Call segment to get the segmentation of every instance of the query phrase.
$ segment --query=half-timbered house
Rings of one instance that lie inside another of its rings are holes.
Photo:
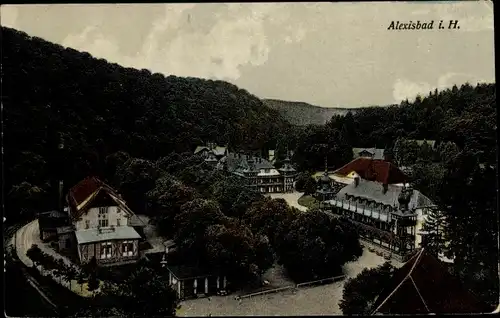
[[[67,198],[69,217],[74,228],[77,246],[78,255],[81,263],[88,263],[94,256],[100,265],[110,265],[134,262],[139,259],[139,241],[141,237],[131,225],[129,221],[134,214],[128,207],[125,202],[115,190],[100,180],[94,177],[88,177],[70,189]]]

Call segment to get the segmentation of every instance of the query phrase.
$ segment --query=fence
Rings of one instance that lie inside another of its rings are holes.
[[[259,292],[249,294],[236,297],[237,300],[242,299],[249,298],[255,296],[260,296],[272,293],[274,293],[291,289],[297,287],[294,285],[291,285],[283,287],[269,290],[266,290]]]
[[[339,276],[331,277],[313,281],[301,283],[296,285],[297,288],[302,287],[314,285],[319,285],[323,284],[327,282],[335,282],[341,280],[342,280],[347,276],[345,275],[341,275]]]
[[[331,277],[297,284],[269,290],[266,290],[258,292],[240,296],[237,296],[236,299],[239,300],[256,296],[260,296],[287,290],[303,287],[315,285],[319,285],[323,284],[327,282],[335,282],[341,280],[342,280],[347,276],[345,275],[341,275],[339,276]]]

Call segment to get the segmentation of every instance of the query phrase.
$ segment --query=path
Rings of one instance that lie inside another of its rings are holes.
[[[306,212],[308,209],[298,203],[298,198],[302,197],[303,193],[297,192],[293,192],[291,193],[273,193],[269,194],[269,197],[275,199],[281,198],[285,200],[289,205],[298,209],[301,211]]]
[[[22,227],[17,231],[17,234],[12,237],[11,243],[16,246],[16,251],[19,258],[26,266],[33,266],[33,262],[28,258],[26,254],[29,248],[34,244],[35,244],[45,253],[57,259],[62,259],[66,265],[71,266],[79,270],[79,267],[73,263],[70,259],[58,253],[46,243],[42,242],[39,236],[39,231],[38,220],[35,220]],[[71,290],[76,293],[83,296],[91,296],[86,287],[86,283],[83,284],[83,288],[76,280],[72,280],[71,285]],[[63,280],[56,279],[55,281],[69,289],[70,287],[70,283]]]

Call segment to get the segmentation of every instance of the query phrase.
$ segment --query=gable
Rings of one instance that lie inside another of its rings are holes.
[[[118,205],[116,201],[110,196],[108,192],[104,191],[98,191],[94,198],[84,207],[87,209],[99,207],[103,207],[116,206]]]
[[[71,216],[73,220],[77,220],[91,208],[93,207],[110,206],[117,206],[129,216],[129,217],[135,215],[126,204],[124,200],[109,187],[104,184],[96,190],[90,196],[77,206],[73,206],[70,210]]]
[[[411,259],[401,268],[397,270],[373,305],[374,313],[397,314],[440,313],[478,313],[488,311],[488,308],[471,294],[467,289],[463,287],[459,279],[450,274],[442,264],[433,256],[423,249]]]

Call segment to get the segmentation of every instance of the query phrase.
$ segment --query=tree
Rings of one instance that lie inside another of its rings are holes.
[[[317,189],[317,182],[311,177],[309,177],[306,181],[304,185],[304,194],[309,195],[311,195],[315,193]]]
[[[395,269],[389,262],[387,262],[377,267],[368,269],[368,268],[363,269],[363,271],[355,277],[350,279],[345,283],[343,291],[343,297],[339,304],[340,309],[344,315],[371,315],[372,307],[378,295],[385,287],[385,286],[391,277]]]
[[[83,286],[87,278],[87,277],[84,271],[76,271],[77,275],[76,280],[77,278],[77,283],[79,284],[81,288],[81,292],[83,292]]]
[[[307,213],[301,213],[293,220],[283,242],[278,248],[279,260],[285,267],[292,278],[297,281],[303,281],[334,276],[342,274],[342,266],[347,262],[355,260],[362,254],[362,250],[357,233],[353,229],[349,224],[332,217],[318,210],[312,210]]]
[[[116,176],[120,192],[122,193],[129,204],[134,211],[143,212],[146,210],[144,204],[147,198],[146,193],[152,189],[158,176],[153,162],[147,160],[135,158],[131,158],[118,168]]]
[[[121,308],[129,315],[143,317],[156,317],[175,316],[176,309],[178,301],[176,292],[168,285],[167,278],[157,274],[153,269],[143,266],[141,266],[136,270],[117,288],[113,288],[108,285],[104,288],[103,295],[111,297],[116,300],[115,308]]]
[[[285,236],[288,228],[295,217],[295,213],[284,199],[274,199],[267,198],[254,203],[246,212],[244,218],[245,223],[249,225],[253,233],[262,235],[268,237],[272,246],[276,246],[281,238]]]
[[[209,200],[199,199],[195,199],[182,205],[180,209],[180,214],[176,216],[174,220],[176,229],[174,238],[178,246],[179,251],[183,254],[187,262],[193,262],[197,263],[203,259],[205,246],[206,242],[204,238],[205,232],[209,226],[223,223],[227,219],[221,212],[217,202]]]
[[[112,179],[116,178],[115,174],[117,170],[121,167],[130,159],[130,155],[127,153],[123,151],[119,151],[109,155],[105,158],[106,172],[108,176],[108,178],[112,180]]]
[[[456,161],[450,167],[441,191],[442,201],[440,208],[445,212],[448,222],[446,239],[449,243],[446,257],[454,258],[453,273],[460,278],[462,282],[482,300],[496,307],[498,300],[498,264],[496,188],[496,172],[494,168],[486,167],[482,169],[478,164],[476,154],[466,153],[461,153]]]
[[[7,196],[19,209],[19,214],[13,217],[17,220],[32,216],[37,212],[39,206],[42,199],[46,192],[43,188],[37,186],[25,181],[24,181],[19,184],[12,187]]]
[[[245,184],[244,185],[240,179],[233,177],[229,177],[223,179],[216,183],[211,188],[213,198],[219,202],[222,212],[227,216],[240,218],[248,205],[252,202],[261,198],[260,194],[249,193],[249,191]]]
[[[180,209],[182,205],[193,200],[199,196],[193,188],[185,186],[170,175],[163,175],[162,177],[156,180],[154,188],[147,193],[148,200],[151,207],[151,211],[154,215],[157,225],[160,234],[168,237],[174,234],[175,230],[174,224],[175,217],[180,213]]]
[[[298,192],[304,192],[306,183],[311,177],[311,173],[307,172],[303,172],[298,175],[295,182],[295,187]]]
[[[445,213],[439,209],[435,208],[434,209],[430,209],[428,213],[425,217],[425,222],[422,229],[422,232],[426,233],[423,237],[422,241],[422,245],[426,250],[437,258],[441,254],[445,254],[446,250],[446,237],[448,233],[447,226],[447,222]]]
[[[86,264],[86,270],[89,276],[88,278],[88,282],[87,289],[90,291],[94,291],[98,289],[99,287],[99,281],[97,277],[97,261],[94,255],[88,264]]]
[[[260,278],[261,274],[273,264],[274,260],[268,243],[264,238],[258,237],[256,238],[246,226],[240,225],[236,222],[231,222],[226,225],[218,224],[212,225],[208,227],[205,233],[206,251],[207,259],[212,268],[220,270],[227,275],[230,281],[236,284],[256,281]]]
[[[33,262],[33,266],[36,268],[37,266],[41,265],[43,256],[42,252],[38,246],[39,245],[33,244],[27,251],[26,256]]]
[[[65,275],[67,281],[68,281],[70,289],[71,290],[72,285],[72,281],[78,278],[79,277],[78,272],[78,271],[75,267],[71,266],[67,266],[66,272]]]

